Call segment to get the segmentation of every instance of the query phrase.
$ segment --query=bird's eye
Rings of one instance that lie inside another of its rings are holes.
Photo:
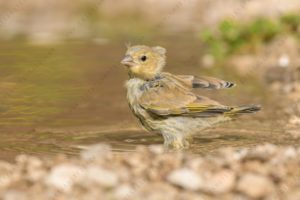
[[[141,61],[145,62],[147,59],[147,57],[145,55],[140,58],[141,60]]]

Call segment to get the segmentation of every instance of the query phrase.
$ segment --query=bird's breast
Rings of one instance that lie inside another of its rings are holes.
[[[137,78],[132,78],[134,79],[131,79],[126,82],[127,94],[127,98],[130,106],[133,110],[136,113],[140,112],[140,109],[142,109],[139,104],[139,100],[143,93],[143,90],[141,89],[145,83],[146,82],[142,80]]]

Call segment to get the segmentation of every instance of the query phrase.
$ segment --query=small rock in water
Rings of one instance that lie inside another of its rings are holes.
[[[82,159],[87,160],[92,160],[101,157],[105,156],[111,152],[111,149],[109,145],[103,144],[95,144],[97,145],[92,145],[90,146],[86,149],[82,151],[80,155]]]
[[[168,181],[173,184],[181,187],[186,189],[193,190],[198,190],[201,186],[202,185],[201,180],[198,175],[197,173],[190,169],[186,168],[180,168],[182,169],[178,169],[171,172],[167,178]]]
[[[252,148],[244,158],[244,160],[259,160],[264,162],[267,161],[275,155],[277,150],[276,146],[272,144],[268,144],[268,143],[263,145],[256,147],[258,148],[253,149]]]
[[[210,68],[215,64],[215,60],[213,56],[210,54],[205,54],[202,58],[201,62],[201,66],[205,67],[206,68]]]
[[[278,60],[278,65],[281,67],[288,67],[290,62],[290,59],[288,55],[284,54],[280,56]]]
[[[296,139],[300,138],[300,129],[297,128],[297,129],[288,130],[287,133],[291,135],[292,137]]]
[[[154,153],[155,154],[162,154],[164,151],[164,149],[162,145],[150,145],[149,148],[150,152]]]
[[[246,173],[248,174],[243,175],[240,179],[237,186],[237,190],[253,198],[262,198],[266,196],[274,191],[274,186],[273,182],[266,177],[251,173]]]
[[[289,121],[290,124],[295,125],[300,125],[300,118],[296,116],[292,116]]]

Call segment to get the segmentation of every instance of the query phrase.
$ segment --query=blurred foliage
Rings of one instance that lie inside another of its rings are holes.
[[[289,31],[293,33],[297,33],[296,34],[299,38],[300,34],[299,32],[300,26],[300,15],[298,14],[286,14],[288,15],[284,15],[281,19],[281,21],[286,31]]]
[[[294,14],[287,14],[275,21],[275,20],[264,18],[259,18],[255,20],[245,24],[234,20],[225,20],[220,23],[216,31],[210,30],[206,30],[201,33],[201,38],[208,47],[210,52],[216,59],[221,60],[227,56],[237,52],[245,50],[248,51],[255,51],[260,48],[260,46],[271,41],[272,39],[281,34],[287,34],[285,33],[296,35],[299,37],[300,15]]]

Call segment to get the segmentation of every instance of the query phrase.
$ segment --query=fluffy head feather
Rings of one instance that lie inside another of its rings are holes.
[[[125,58],[120,62],[128,68],[129,74],[132,77],[137,77],[145,80],[149,80],[153,79],[156,75],[160,73],[165,65],[166,59],[166,51],[167,50],[162,47],[157,46],[155,47],[150,47],[142,45],[135,45],[137,46],[133,46],[129,47],[125,55]]]

